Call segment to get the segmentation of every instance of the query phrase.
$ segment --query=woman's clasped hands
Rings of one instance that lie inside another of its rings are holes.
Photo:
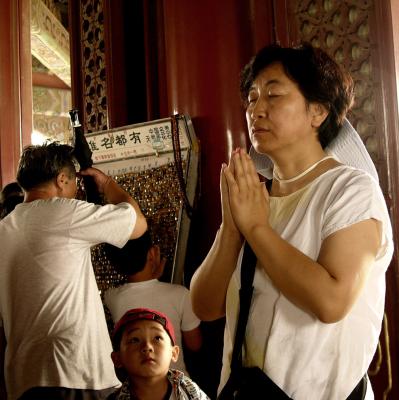
[[[269,208],[269,195],[263,182],[261,182],[258,175],[253,162],[247,152],[243,148],[238,148],[232,152],[228,165],[222,164],[221,185],[222,209],[223,223],[236,228],[246,239],[257,227],[268,226]]]

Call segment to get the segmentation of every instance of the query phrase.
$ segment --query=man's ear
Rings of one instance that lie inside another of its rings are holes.
[[[67,181],[67,177],[65,173],[63,171],[59,173],[56,178],[55,181],[57,188],[62,190],[66,181]]]
[[[310,105],[310,109],[312,117],[312,127],[318,129],[322,124],[328,116],[329,112],[325,106],[319,103],[311,103]]]
[[[180,350],[179,346],[175,345],[173,346],[172,347],[172,358],[171,358],[173,362],[177,362],[179,356]]]
[[[123,365],[120,358],[120,352],[118,351],[114,351],[111,353],[111,357],[114,364],[115,368],[122,368],[123,366]]]

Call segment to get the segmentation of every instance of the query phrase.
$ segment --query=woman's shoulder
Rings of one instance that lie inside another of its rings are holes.
[[[370,179],[376,182],[377,182],[375,178],[371,174],[364,170],[345,164],[338,164],[337,166],[327,171],[326,174],[337,175],[352,176],[367,177],[367,179]]]
[[[310,196],[305,197],[314,205],[323,209],[336,209],[337,207],[341,209],[360,208],[364,207],[369,208],[377,208],[383,210],[386,208],[385,201],[382,191],[378,182],[372,175],[360,169],[342,164],[330,170],[329,170],[315,180],[313,185],[310,186],[309,191]]]
[[[350,166],[343,164],[341,164],[327,171],[318,178],[319,182],[323,187],[323,183],[332,189],[334,188],[338,190],[349,187],[354,188],[372,188],[380,190],[379,182],[370,174],[363,170]]]

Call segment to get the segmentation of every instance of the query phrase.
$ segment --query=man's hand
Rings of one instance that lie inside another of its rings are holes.
[[[105,190],[105,188],[112,179],[111,177],[103,173],[103,172],[96,168],[89,167],[89,168],[79,171],[78,176],[91,176],[93,179],[96,185],[99,192],[99,193],[103,194]]]

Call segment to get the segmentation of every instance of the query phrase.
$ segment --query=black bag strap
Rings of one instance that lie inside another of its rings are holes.
[[[246,327],[248,319],[251,302],[253,291],[253,282],[256,266],[257,258],[247,241],[245,242],[241,266],[241,287],[239,292],[240,306],[235,338],[231,362],[231,374],[237,373],[242,364],[242,347],[244,340]]]

